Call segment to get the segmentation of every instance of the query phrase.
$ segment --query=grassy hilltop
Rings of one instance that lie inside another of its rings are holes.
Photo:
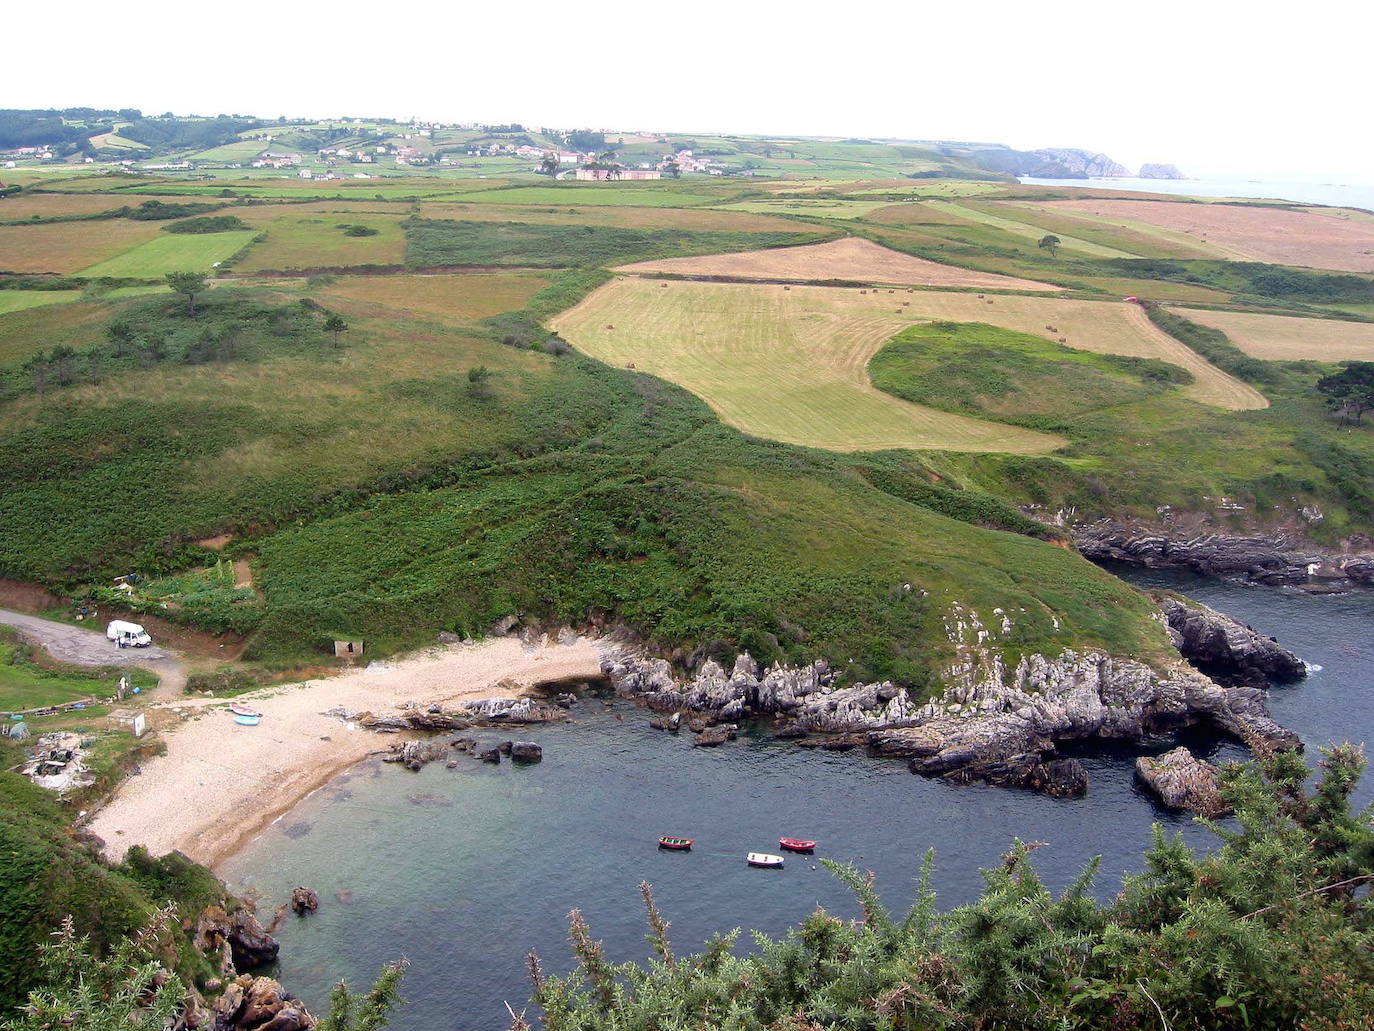
[[[369,180],[302,178],[290,170],[208,167],[269,151],[397,146],[402,126],[324,124],[234,127],[235,140],[178,152],[178,134],[148,145],[204,164],[195,177],[34,168],[0,204],[0,477],[0,574],[104,600],[111,576],[138,571],[144,579],[133,608],[247,639],[246,658],[278,666],[314,661],[333,633],[358,633],[383,651],[424,642],[440,629],[474,634],[511,612],[536,620],[624,622],[678,656],[749,649],[769,660],[823,657],[929,691],[949,654],[942,620],[953,602],[1013,613],[1006,654],[1086,645],[1154,658],[1163,642],[1136,594],[1065,550],[1060,532],[1026,514],[1149,515],[1165,504],[1237,527],[1287,522],[1313,504],[1325,515],[1309,532],[1331,539],[1369,529],[1374,449],[1367,434],[1338,428],[1313,388],[1317,379],[1365,352],[1374,285],[1358,264],[1360,221],[1337,220],[1314,208],[1127,200],[1102,190],[1074,199],[1001,181],[935,145],[676,137],[607,139],[627,167],[682,148],[721,164],[724,175],[616,183],[553,182],[487,147],[565,145],[534,132],[436,129],[409,139],[428,167],[371,166]],[[1310,267],[1236,258],[1280,258],[1256,217],[1284,220]],[[164,272],[213,272],[192,313],[165,288]],[[1181,206],[1215,226],[1205,242],[1170,221]]]

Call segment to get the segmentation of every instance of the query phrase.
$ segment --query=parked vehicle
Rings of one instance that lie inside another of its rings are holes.
[[[119,647],[146,647],[152,644],[151,638],[142,625],[122,620],[113,620],[108,624],[106,634],[107,638]]]

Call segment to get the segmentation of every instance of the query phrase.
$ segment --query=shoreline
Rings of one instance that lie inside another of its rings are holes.
[[[585,637],[529,644],[511,636],[469,645],[448,645],[327,678],[262,688],[236,697],[264,713],[261,726],[240,727],[228,716],[228,699],[186,697],[162,702],[146,711],[160,717],[158,731],[167,749],[121,783],[108,800],[86,820],[85,829],[102,840],[104,855],[117,862],[134,845],[143,845],[155,856],[176,850],[214,870],[295,805],[372,754],[386,751],[387,740],[325,712],[339,707],[382,714],[407,706],[452,705],[485,697],[523,695],[541,683],[601,676],[601,646]],[[163,721],[169,715],[178,722],[169,726]]]

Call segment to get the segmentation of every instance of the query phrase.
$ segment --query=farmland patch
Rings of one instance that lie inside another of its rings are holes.
[[[1253,357],[1271,361],[1289,361],[1312,360],[1331,362],[1347,360],[1374,361],[1374,323],[1304,318],[1264,314],[1192,309],[1178,309],[1179,314],[1194,322],[1222,330],[1234,344]]]
[[[251,243],[258,234],[254,231],[222,232],[224,233],[162,235],[124,253],[85,268],[80,274],[89,278],[109,277],[155,279],[176,271],[210,271],[214,263],[226,260]]]
[[[159,235],[157,223],[120,220],[100,222],[98,226],[83,222],[52,223],[29,226],[0,226],[0,271],[24,273],[70,273],[110,259]]]
[[[691,258],[645,261],[623,267],[621,271],[639,274],[662,274],[823,282],[834,280],[926,286],[1038,291],[1056,291],[1061,288],[1049,284],[976,271],[916,258],[858,238],[846,238],[821,244]]]
[[[626,277],[601,288],[579,306],[553,320],[552,326],[579,349],[610,364],[629,366],[672,380],[699,395],[726,421],[748,433],[785,442],[842,451],[900,448],[1043,454],[1065,443],[1058,437],[914,405],[876,390],[868,380],[867,362],[889,337],[911,321],[886,305],[877,310],[855,289],[688,283],[663,283]]]

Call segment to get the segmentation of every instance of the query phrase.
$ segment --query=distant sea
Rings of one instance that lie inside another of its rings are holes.
[[[1275,199],[1315,204],[1361,208],[1374,211],[1374,186],[1365,185],[1298,183],[1258,180],[1222,179],[1195,179],[1173,180],[1127,178],[1053,179],[1021,177],[1019,181],[1024,184],[1074,188],[1094,188],[1194,196]]]

